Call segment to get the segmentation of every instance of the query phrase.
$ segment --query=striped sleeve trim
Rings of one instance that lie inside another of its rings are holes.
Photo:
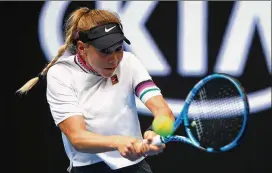
[[[143,102],[145,103],[147,100],[153,96],[158,95],[160,95],[160,90],[152,80],[145,80],[147,81],[143,81],[138,84],[135,89],[136,96]]]

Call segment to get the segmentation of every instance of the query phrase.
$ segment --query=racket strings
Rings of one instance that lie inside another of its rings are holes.
[[[188,111],[188,117],[191,125],[190,127],[191,131],[196,138],[196,139],[202,146],[215,148],[219,148],[228,144],[232,142],[236,137],[240,130],[242,126],[243,120],[243,112],[244,107],[242,98],[240,96],[238,91],[234,85],[226,80],[222,79],[217,79],[219,80],[212,81],[204,85],[196,94],[195,98],[192,102]],[[218,85],[222,86],[224,87],[219,87]]]
[[[201,141],[201,139],[203,132],[203,126],[201,122],[200,116],[195,116],[194,118],[196,130],[197,136],[199,141],[200,139]],[[199,94],[201,101],[202,102],[207,99],[206,91],[205,88],[202,88],[199,93]],[[201,103],[199,106],[199,109],[200,107],[201,111],[205,111],[205,108],[204,110]]]

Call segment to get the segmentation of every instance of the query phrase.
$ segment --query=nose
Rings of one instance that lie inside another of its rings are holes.
[[[117,54],[113,54],[113,58],[109,60],[109,63],[112,64],[116,65],[118,63],[119,59],[116,55]]]

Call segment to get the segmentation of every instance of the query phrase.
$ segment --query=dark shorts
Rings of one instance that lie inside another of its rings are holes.
[[[71,171],[71,173],[152,173],[150,166],[149,166],[145,160],[142,161],[134,165],[118,169],[119,170],[112,170],[103,162],[101,162],[91,165],[79,167],[73,167]]]

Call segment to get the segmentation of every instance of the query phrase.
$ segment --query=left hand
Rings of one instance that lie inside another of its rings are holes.
[[[153,131],[146,131],[144,134],[144,139],[146,139],[149,145],[149,150],[146,152],[144,153],[147,154],[149,156],[156,155],[162,152],[163,152],[163,150],[166,146],[165,144],[159,145],[161,146],[153,145],[151,144],[153,139],[153,137],[157,136],[159,134],[157,134]]]

